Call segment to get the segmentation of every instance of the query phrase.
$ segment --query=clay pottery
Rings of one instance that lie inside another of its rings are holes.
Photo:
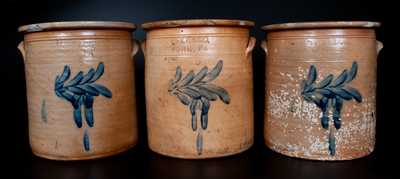
[[[108,156],[124,151],[137,144],[137,134],[135,100],[134,93],[134,66],[133,55],[138,51],[138,46],[133,41],[131,33],[135,28],[134,24],[121,22],[95,22],[84,21],[80,22],[60,22],[33,24],[20,27],[19,31],[24,33],[24,40],[18,47],[24,56],[26,79],[29,121],[29,130],[30,144],[34,154],[41,157],[58,160],[79,160],[97,158]]]
[[[147,40],[141,45],[145,55],[145,78],[148,137],[150,149],[161,154],[174,157],[196,159],[219,157],[237,154],[249,148],[253,142],[253,92],[251,52],[255,44],[255,39],[249,36],[249,28],[255,24],[249,21],[235,20],[180,20],[152,22],[141,25],[147,32]]]
[[[375,28],[379,27],[379,23],[373,22],[312,22],[308,23],[292,23],[269,25],[261,28],[268,32],[266,40],[262,45],[267,54],[266,73],[266,96],[265,125],[264,132],[266,145],[273,150],[288,156],[317,160],[348,160],[362,157],[368,155],[374,150],[375,138],[376,110],[376,80],[377,54],[383,45],[375,39]]]

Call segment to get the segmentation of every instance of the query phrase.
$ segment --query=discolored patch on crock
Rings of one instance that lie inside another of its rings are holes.
[[[287,83],[282,83],[273,88],[268,88],[266,95],[267,100],[266,139],[267,145],[273,150],[290,156],[302,158],[322,160],[345,160],[362,157],[373,151],[375,140],[375,95],[364,98],[362,103],[358,103],[354,101],[349,101],[344,104],[341,114],[342,122],[342,127],[333,133],[336,140],[336,154],[332,157],[328,150],[328,142],[329,130],[325,130],[321,126],[320,120],[322,113],[319,108],[315,104],[305,101],[301,96],[301,91],[300,84],[301,80],[306,78],[308,70],[306,68],[296,67],[297,71],[290,73],[279,72],[279,76],[287,81]],[[332,111],[330,111],[327,117],[332,118]],[[323,80],[323,77],[318,77],[316,82]],[[334,126],[333,121],[329,121],[329,125]],[[324,70],[320,72],[326,74]]]

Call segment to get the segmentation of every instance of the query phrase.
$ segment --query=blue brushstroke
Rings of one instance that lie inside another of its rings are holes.
[[[80,128],[82,127],[82,123],[81,112],[81,107],[79,106],[78,108],[74,109],[74,120],[77,127]]]
[[[46,103],[45,99],[42,99],[41,110],[41,118],[44,123],[47,123],[47,117],[48,113],[47,115]]]
[[[86,108],[85,111],[86,121],[89,126],[89,127],[93,127],[94,125],[93,112],[93,108]]]
[[[84,133],[83,139],[83,143],[85,151],[90,151],[90,144],[89,135],[87,130],[85,130]]]
[[[197,135],[196,144],[196,148],[198,155],[201,155],[203,151],[203,139],[202,132],[199,132]]]
[[[336,152],[336,142],[335,137],[332,130],[331,130],[329,134],[328,145],[329,143],[328,149],[331,156],[334,156]]]
[[[86,99],[84,104],[85,106],[85,115],[86,121],[89,126],[89,127],[93,127],[94,125],[93,110],[92,106],[93,108],[93,97],[89,95],[86,95]]]

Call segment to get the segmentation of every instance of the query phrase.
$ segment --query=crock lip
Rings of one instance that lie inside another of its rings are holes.
[[[302,22],[284,23],[274,24],[262,26],[261,29],[267,31],[284,30],[305,29],[313,29],[334,28],[375,28],[380,27],[381,24],[379,22],[369,21],[314,21],[310,22]]]
[[[145,29],[143,30],[148,30],[162,28],[166,28],[185,27],[189,27],[210,26],[221,26],[242,27],[252,27],[256,24],[254,22],[249,20],[229,19],[179,19],[175,20],[168,20],[154,21],[141,24],[141,28]]]
[[[61,21],[59,22],[52,22],[38,23],[20,26],[18,29],[18,32],[28,33],[33,32],[47,31],[54,30],[60,30],[81,29],[124,29],[134,31],[136,28],[135,24],[127,22],[117,21]]]

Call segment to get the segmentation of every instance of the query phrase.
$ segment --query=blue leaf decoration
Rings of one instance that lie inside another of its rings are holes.
[[[195,85],[197,86],[191,86],[191,88],[194,88],[198,89],[199,92],[201,96],[205,97],[206,98],[211,101],[213,101],[217,100],[219,96],[207,88],[200,85]]]
[[[190,99],[187,95],[181,93],[177,93],[176,95],[182,104],[187,105],[189,105],[191,100]]]
[[[60,76],[58,75],[56,75],[55,81],[56,85],[57,83],[61,84],[63,84],[59,82],[59,80]]]
[[[328,129],[329,125],[329,119],[328,115],[329,111],[328,112],[329,103],[329,99],[325,97],[322,97],[320,103],[319,102],[319,107],[320,107],[322,111],[321,124],[324,129]]]
[[[199,99],[201,96],[200,91],[199,93],[198,89],[194,88],[190,88],[189,86],[185,87],[180,89],[181,92],[186,94],[192,98],[197,99]]]
[[[178,86],[182,86],[180,87],[188,85],[194,78],[194,74],[195,75],[192,69],[178,84]]]
[[[347,77],[347,70],[344,70],[333,82],[331,86],[334,87],[340,86],[341,85],[346,81]]]
[[[73,114],[75,123],[78,128],[81,128],[82,126],[81,110],[81,109],[80,105],[78,108],[74,108]]]
[[[76,86],[76,87],[81,89],[85,91],[87,93],[93,96],[98,96],[99,94],[99,93],[96,88],[93,87],[89,85],[80,85]]]
[[[57,76],[55,82],[55,90],[58,90],[62,88],[63,87],[63,83],[59,83],[58,80],[59,76]]]
[[[89,127],[93,127],[94,125],[93,109],[94,108],[85,108],[85,115],[86,121],[89,126]]]
[[[206,82],[210,82],[216,79],[219,75],[222,70],[223,66],[223,61],[221,60],[219,60],[212,70],[208,73],[207,74],[204,79],[203,81]]]
[[[308,85],[310,85],[315,82],[315,81],[317,77],[317,71],[315,66],[313,65],[311,65],[309,71],[306,83]]]
[[[344,88],[343,86],[343,90],[353,97],[358,103],[361,103],[362,101],[362,97],[359,91],[356,89],[349,86],[345,86]]]
[[[203,149],[203,138],[202,133],[198,133],[196,141],[196,148],[199,156],[200,154],[201,156]]]
[[[309,93],[304,93],[306,94],[303,94],[304,101],[305,100],[308,102],[313,102],[316,103],[312,100],[314,99],[310,96],[313,94]],[[316,104],[318,104],[317,102]]]
[[[95,73],[94,69],[92,67],[87,74],[83,76],[83,78],[81,82],[78,84],[84,84],[91,80],[93,77]]]
[[[83,76],[83,72],[81,70],[76,76],[67,83],[66,82],[65,86],[73,86],[77,84],[82,80]]]
[[[339,96],[344,99],[347,100],[351,100],[353,97],[350,95],[344,90],[340,88],[329,88],[327,89],[336,95]]]
[[[223,65],[223,61],[219,60],[217,64],[209,72],[207,66],[204,66],[196,75],[192,69],[182,78],[182,70],[180,66],[176,66],[176,73],[174,78],[170,80],[170,85],[168,91],[172,95],[176,96],[183,105],[188,105],[191,115],[192,130],[198,132],[196,143],[196,148],[199,155],[201,155],[203,148],[203,138],[201,132],[202,130],[206,130],[208,126],[208,115],[210,108],[210,101],[215,101],[219,98],[223,103],[228,104],[230,103],[230,97],[227,91],[223,88],[210,83],[208,83],[216,79],[222,70]],[[197,127],[197,115],[200,111],[200,123],[201,127]]]
[[[192,115],[191,119],[192,123],[192,130],[195,131],[197,130],[197,122],[196,109],[198,102],[198,100],[192,100],[189,105],[189,109],[190,109]]]
[[[323,110],[321,111],[326,111],[328,106],[329,99],[326,97],[322,97],[319,103],[319,105],[317,102],[318,106]]]
[[[97,81],[103,74],[104,72],[104,66],[103,62],[100,62],[97,68],[95,73],[94,74],[92,78],[89,82],[90,83]]]
[[[192,114],[191,122],[192,126],[192,130],[195,131],[197,130],[197,117],[195,112],[194,114]]]
[[[205,129],[203,130],[207,129],[208,123],[208,114],[201,114],[201,123],[202,129]]]
[[[180,66],[179,65],[176,69],[176,72],[175,77],[172,81],[172,85],[175,85],[180,79],[181,81],[182,75],[182,71]]]
[[[85,98],[84,104],[86,108],[92,108],[93,106],[94,99],[93,96],[89,95],[86,95]]]
[[[59,78],[58,78],[57,82],[59,83],[63,83],[69,78],[70,74],[70,69],[68,65],[65,65],[64,68],[63,72]]]
[[[210,106],[210,103],[208,99],[204,97],[201,98],[202,106],[202,111],[201,109],[202,113],[203,114],[207,114],[209,110]]]
[[[63,97],[61,93],[60,92],[56,90],[55,92],[58,97]]]
[[[80,105],[80,100],[81,96],[75,94],[73,95],[74,101],[73,99],[74,102],[72,104],[74,108],[78,108],[81,104]]]
[[[334,105],[332,106],[334,107],[333,114],[334,125],[336,129],[340,129],[341,127],[341,111],[343,104],[343,100],[339,97],[335,97],[333,100]]]
[[[207,74],[208,70],[208,69],[206,66],[204,67],[196,74],[191,82],[191,84],[195,84],[199,82],[205,78]]]
[[[199,100],[192,100],[189,104],[189,109],[190,107],[191,114],[195,114],[196,112],[196,108],[198,101]]]
[[[79,99],[79,105],[84,105],[84,103],[86,99],[85,95],[81,95]]]
[[[332,96],[333,93],[329,90],[327,89],[317,89],[316,92],[323,95],[323,96],[328,97],[328,98]]]
[[[335,117],[333,118],[334,122],[334,125],[336,129],[340,129],[341,127],[341,119],[337,117]]]
[[[71,102],[71,103],[75,103],[75,98],[74,100],[73,94],[69,93],[71,92],[66,91],[64,92],[63,93],[62,91],[61,96],[63,96],[63,98]]]
[[[72,86],[68,87],[66,89],[71,92],[78,95],[85,94],[86,92],[86,91],[80,88]]]
[[[333,79],[333,75],[331,74],[330,74],[324,78],[316,87],[317,88],[322,89],[320,88],[325,88],[327,86],[331,83]]]
[[[93,87],[95,89],[102,95],[108,98],[111,98],[112,96],[112,95],[111,91],[104,86],[99,84],[89,84],[89,86]]]
[[[304,93],[308,93],[314,91],[315,90],[315,86],[312,84],[308,85],[307,84],[304,88]]]
[[[221,101],[223,101],[225,104],[229,104],[230,102],[230,98],[228,93],[224,88],[217,86],[213,84],[201,84],[201,86],[205,88],[209,91],[211,91],[211,93],[218,95]]]
[[[320,95],[314,95],[311,93],[307,93],[309,98],[311,101],[312,102],[314,103],[318,106],[322,104],[322,103],[321,99],[322,101],[322,96]]]
[[[90,144],[89,135],[87,130],[85,130],[84,133],[83,139],[83,143],[85,151],[90,151]]]
[[[352,64],[352,66],[349,72],[348,73],[348,77],[347,82],[350,82],[351,81],[356,77],[358,69],[358,65],[357,62],[354,61]]]
[[[94,126],[93,104],[94,102],[94,96],[99,96],[100,94],[108,98],[112,97],[111,91],[103,85],[93,83],[97,80],[103,75],[104,71],[104,65],[101,61],[97,67],[96,72],[92,67],[86,75],[81,71],[75,75],[76,76],[67,82],[70,76],[70,69],[68,65],[65,65],[62,74],[56,76],[55,81],[54,87],[55,93],[58,97],[62,98],[68,101],[72,104],[73,108],[73,115],[74,121],[77,127],[80,128],[83,126],[82,119],[82,104],[84,107],[84,111],[86,122],[90,128]],[[90,151],[89,137],[86,129],[83,138],[83,143],[85,151]]]
[[[201,117],[201,123],[202,129],[207,129],[208,121],[208,113],[210,106],[210,104],[209,100],[203,97],[201,99],[202,104]]]
[[[89,127],[93,127],[94,125],[93,108],[93,104],[94,100],[92,96],[88,95],[87,94],[84,102],[85,110],[85,115],[86,121],[89,126]]]
[[[307,78],[301,82],[301,94],[304,100],[308,102],[312,102],[318,106],[322,112],[321,122],[321,126],[325,129],[329,129],[329,122],[330,118],[329,113],[329,107],[333,108],[332,111],[332,118],[334,126],[338,131],[340,129],[342,124],[341,119],[341,112],[343,105],[344,100],[348,100],[355,99],[358,103],[362,102],[362,97],[359,91],[348,84],[355,79],[357,74],[358,68],[358,64],[354,61],[349,71],[346,68],[334,81],[331,73],[323,79],[319,84],[316,84],[315,81],[317,73],[315,66],[311,65],[308,74]],[[332,131],[331,129],[329,136],[329,152],[331,156],[335,155],[336,151],[336,142]]]
[[[329,136],[328,142],[329,144],[328,149],[330,153],[331,156],[334,156],[336,152],[336,141],[332,131],[330,131]]]
[[[328,129],[329,125],[329,117],[325,116],[322,116],[321,119],[321,125],[324,129]]]

